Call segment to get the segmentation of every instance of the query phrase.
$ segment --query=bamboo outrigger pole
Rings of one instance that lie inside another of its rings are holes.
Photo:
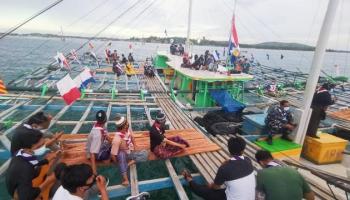
[[[330,35],[331,30],[335,17],[337,8],[340,0],[329,0],[327,9],[326,13],[320,32],[313,59],[312,64],[310,69],[304,94],[304,99],[303,103],[302,112],[299,123],[296,136],[294,141],[302,145],[305,137],[309,122],[311,114],[311,110],[310,108],[315,91],[318,81],[322,67],[324,57],[326,50],[326,46],[328,42]]]

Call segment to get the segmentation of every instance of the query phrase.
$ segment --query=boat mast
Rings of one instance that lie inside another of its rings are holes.
[[[316,88],[322,67],[324,57],[326,50],[326,46],[328,42],[330,35],[331,30],[335,17],[337,8],[340,0],[329,0],[327,9],[326,13],[320,32],[314,55],[309,73],[305,90],[304,95],[304,99],[302,109],[302,113],[300,118],[299,125],[296,136],[294,140],[298,143],[302,145],[305,137],[309,122],[311,114],[311,110],[310,108],[315,90]]]
[[[186,52],[188,52],[189,54],[190,50],[190,39],[191,29],[192,13],[192,0],[189,0],[189,4],[188,17],[188,25],[187,32],[186,47]]]

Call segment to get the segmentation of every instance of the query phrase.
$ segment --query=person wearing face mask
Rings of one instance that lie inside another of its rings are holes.
[[[279,106],[275,106],[271,107],[268,111],[267,117],[265,119],[265,123],[268,130],[268,134],[267,143],[271,145],[272,145],[272,139],[273,135],[278,134],[282,134],[281,138],[286,140],[291,141],[291,140],[288,136],[292,130],[293,131],[296,127],[296,124],[293,123],[293,117],[291,112],[290,111],[289,102],[285,100],[281,100],[283,101],[280,101]]]
[[[150,130],[150,144],[151,150],[158,158],[165,159],[169,158],[184,151],[186,147],[190,147],[187,141],[178,136],[170,137],[165,137],[165,128],[166,118],[165,114],[161,113],[158,113],[158,114],[155,121]]]
[[[6,173],[6,183],[7,189],[9,193],[14,199],[25,200],[33,200],[39,198],[40,192],[48,188],[55,180],[54,174],[49,175],[38,187],[34,187],[32,182],[35,178],[39,176],[40,170],[42,165],[48,164],[51,160],[56,159],[57,153],[50,154],[43,160],[38,160],[37,156],[42,156],[45,152],[45,141],[41,132],[37,130],[33,130],[30,134],[26,134],[22,135],[23,142],[21,144],[12,159]]]
[[[61,180],[62,185],[58,189],[54,195],[52,200],[83,200],[86,195],[92,186],[96,184],[101,196],[100,200],[109,200],[106,188],[106,179],[102,176],[98,176],[94,175],[91,166],[87,164],[80,164],[78,165],[72,165],[65,167],[64,171],[62,175]]]
[[[288,166],[282,164],[282,161],[274,160],[270,152],[262,150],[258,150],[255,155],[257,161],[264,169],[257,171],[257,183],[256,187],[259,199],[272,200],[300,200],[304,199],[309,200],[315,200],[314,194],[310,188],[308,184],[301,174],[296,170]]]
[[[13,157],[20,148],[25,141],[23,136],[27,136],[25,135],[30,134],[39,130],[43,133],[43,137],[45,140],[46,148],[47,146],[50,150],[55,151],[60,149],[57,143],[57,141],[63,134],[63,132],[59,132],[54,135],[45,130],[49,129],[48,128],[50,124],[52,117],[49,115],[47,115],[42,112],[39,112],[30,117],[27,122],[21,125],[14,130],[13,135],[11,141],[11,154]]]

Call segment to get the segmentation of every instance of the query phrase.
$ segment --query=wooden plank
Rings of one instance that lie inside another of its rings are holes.
[[[179,178],[176,173],[175,170],[172,165],[169,159],[168,158],[165,162],[167,168],[170,176],[173,182],[177,193],[180,200],[188,200],[187,194],[186,193],[179,179]]]
[[[139,189],[138,184],[137,173],[136,164],[132,164],[130,167],[130,177],[131,193],[132,195],[136,195],[139,194]],[[127,109],[127,119],[129,124],[129,128],[132,132],[131,114],[130,106],[128,104]]]

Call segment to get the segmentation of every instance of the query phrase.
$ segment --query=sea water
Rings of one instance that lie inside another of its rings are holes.
[[[0,41],[0,76],[6,83],[23,73],[28,72],[39,67],[45,67],[49,64],[55,61],[54,57],[57,51],[67,53],[74,49],[79,48],[87,39],[67,38],[64,42],[58,38],[53,38],[21,36],[8,36]],[[313,55],[313,52],[309,51],[270,50],[262,49],[247,49],[241,48],[242,54],[249,58],[253,55],[256,61],[264,65],[295,71],[309,72],[310,67]],[[111,50],[117,49],[119,55],[123,54],[127,57],[130,52],[132,52],[136,60],[144,60],[155,55],[157,51],[169,51],[169,44],[132,42],[126,41],[112,41]],[[323,64],[323,70],[330,75],[336,75],[335,65],[339,66],[339,71],[341,75],[350,76],[350,53],[345,53],[327,52]],[[217,50],[221,56],[227,51],[227,47],[205,46],[193,46],[193,54],[203,55],[206,49],[212,51]],[[90,42],[94,45],[94,52],[99,56],[104,57],[104,51],[105,47],[109,41],[94,40]],[[89,50],[87,44],[78,52],[78,56]],[[131,43],[132,49],[128,48]],[[268,60],[266,54],[270,55]],[[280,58],[282,53],[283,59]]]

